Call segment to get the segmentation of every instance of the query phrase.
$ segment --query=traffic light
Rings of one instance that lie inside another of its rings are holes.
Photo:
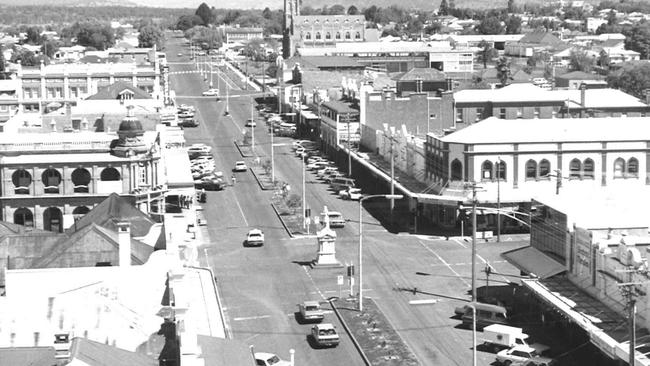
[[[355,270],[354,265],[349,265],[347,268],[347,273],[348,277],[353,277],[354,275]]]

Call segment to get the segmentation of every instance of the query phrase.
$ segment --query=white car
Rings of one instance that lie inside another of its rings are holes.
[[[219,90],[217,89],[208,89],[201,94],[204,96],[219,96]]]
[[[307,165],[307,169],[314,170],[318,170],[328,166],[332,165],[332,163],[328,161],[317,161]]]
[[[203,144],[193,144],[188,147],[188,153],[192,154],[193,153],[194,153],[198,155],[205,155],[210,154],[212,150],[211,146],[210,146]]]
[[[235,164],[234,171],[239,172],[244,172],[248,170],[247,166],[244,161],[237,161]]]
[[[254,355],[255,361],[257,366],[291,366],[290,362],[281,359],[276,355],[271,353],[261,352],[255,352]]]
[[[362,189],[349,187],[347,189],[339,191],[339,195],[342,199],[353,200],[360,200],[362,196],[361,190]]]
[[[510,365],[543,366],[550,366],[555,364],[555,360],[546,357],[540,356],[534,348],[526,346],[518,345],[511,348],[503,350],[497,353],[496,360],[498,364],[507,366]]]
[[[338,168],[336,167],[331,166],[327,166],[317,171],[317,176],[322,178],[323,177],[329,174],[334,172],[338,172]]]
[[[256,127],[256,122],[254,120],[250,119],[248,119],[245,125],[247,127]]]
[[[253,229],[248,232],[246,240],[246,246],[263,246],[264,244],[264,235],[262,231],[258,229]]]

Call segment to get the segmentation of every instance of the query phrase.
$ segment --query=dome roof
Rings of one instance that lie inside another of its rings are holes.
[[[136,136],[142,136],[144,133],[141,122],[139,120],[134,114],[133,110],[133,106],[127,106],[127,115],[122,121],[119,126],[118,135],[126,135],[131,137]]]

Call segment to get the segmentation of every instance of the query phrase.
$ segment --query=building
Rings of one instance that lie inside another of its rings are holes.
[[[325,47],[330,47],[338,43],[354,43],[366,41],[365,30],[365,15],[296,15],[293,20],[293,32],[294,36],[292,40],[298,48]]]
[[[359,109],[352,104],[341,101],[330,100],[319,105],[321,142],[324,146],[326,151],[330,149],[338,149],[339,145],[347,144],[348,140],[352,144],[359,144],[360,136]]]
[[[420,68],[433,68],[446,73],[465,73],[473,71],[473,65],[474,55],[472,50],[467,48],[452,48],[448,42],[365,42],[361,43],[337,43],[331,47],[305,48],[298,50],[302,56],[346,56],[351,57],[361,64],[367,67],[388,72],[406,72],[415,67]]]
[[[456,225],[456,209],[469,193],[464,186],[464,182],[478,182],[482,188],[477,197],[481,203],[495,204],[498,196],[503,207],[510,207],[514,210],[542,192],[552,193],[557,191],[598,193],[605,189],[614,189],[634,191],[646,189],[650,182],[646,164],[647,159],[645,149],[650,140],[649,118],[638,117],[507,120],[492,117],[443,137],[431,133],[427,136],[426,151],[426,178],[438,196],[438,203],[431,206],[433,224]],[[487,214],[480,225],[494,228],[494,218]]]
[[[490,117],[497,117],[503,119],[537,119],[575,117],[595,117],[644,116],[650,112],[650,106],[635,97],[615,89],[603,88],[572,90],[546,90],[530,84],[512,84],[499,89],[466,89],[454,93],[456,130]]]
[[[220,27],[225,44],[240,43],[246,43],[253,39],[263,39],[263,28],[239,27]]]
[[[648,322],[648,250],[650,239],[648,232],[649,222],[642,206],[632,205],[628,202],[647,196],[648,189],[632,189],[627,191],[617,190],[604,191],[597,195],[587,194],[575,191],[568,194],[538,196],[532,201],[530,246],[505,252],[501,255],[525,274],[535,274],[529,279],[522,280],[523,286],[531,292],[542,306],[548,321],[561,320],[567,321],[570,327],[578,330],[605,354],[615,360],[625,362],[629,360],[629,306],[631,298],[635,300],[636,337],[638,341],[647,334]],[[641,352],[636,352],[636,365],[650,365],[650,360]],[[643,347],[644,342],[639,341],[638,347]]]
[[[142,125],[129,108],[126,116],[121,123],[116,134],[107,132],[89,132],[83,128],[77,133],[0,133],[0,175],[4,178],[0,203],[3,220],[40,229],[61,232],[74,223],[74,215],[88,212],[90,207],[102,201],[112,193],[123,195],[158,197],[163,193],[158,188],[165,183],[162,169],[160,148],[158,144],[158,131],[142,131]]]
[[[436,69],[426,68],[414,68],[397,78],[396,82],[398,94],[404,96],[412,92],[417,93],[430,93],[439,94],[444,91],[453,90],[453,83],[451,79],[447,77],[444,73]]]
[[[533,56],[536,52],[557,50],[566,48],[567,46],[565,43],[550,32],[542,31],[533,31],[535,32],[528,33],[517,42],[507,44],[505,48],[505,54],[510,56],[521,57],[528,57]]]
[[[602,76],[592,73],[588,73],[581,71],[575,71],[567,73],[555,77],[555,86],[558,88],[579,89],[581,85],[586,83],[591,84],[601,84],[604,82],[604,78]],[[605,81],[605,88],[607,85]]]
[[[156,98],[161,98],[161,84],[159,64],[156,60],[153,64],[141,65],[133,63],[67,64],[56,64],[46,65],[42,64],[37,68],[19,67],[16,74],[18,97],[18,110],[23,111],[37,111],[41,112],[49,105],[56,104],[74,103],[98,92],[100,88],[119,82],[125,82],[142,89]]]
[[[489,46],[498,50],[504,50],[507,44],[517,42],[523,38],[525,34],[507,34],[505,35],[452,35],[448,36],[457,46],[464,47],[478,47],[482,42],[486,42]]]

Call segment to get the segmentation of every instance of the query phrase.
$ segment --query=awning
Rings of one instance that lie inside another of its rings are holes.
[[[527,246],[502,253],[502,257],[521,271],[533,275],[538,278],[545,279],[556,275],[566,271],[565,266],[545,254],[541,251],[531,246]]]

